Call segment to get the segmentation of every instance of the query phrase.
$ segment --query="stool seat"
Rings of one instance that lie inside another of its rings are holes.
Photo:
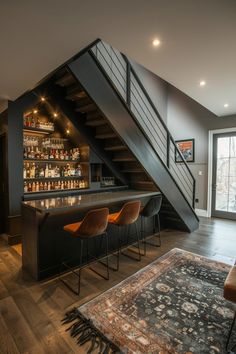
[[[81,220],[80,222],[78,222],[66,225],[63,227],[64,231],[66,231],[70,233],[75,236],[78,229],[79,229],[82,222]]]
[[[120,213],[118,212],[110,214],[109,213],[108,219],[108,223],[116,224],[117,223],[117,219],[118,219]]]
[[[232,302],[236,303],[236,265],[233,267],[232,267],[226,279],[224,286],[224,298]]]

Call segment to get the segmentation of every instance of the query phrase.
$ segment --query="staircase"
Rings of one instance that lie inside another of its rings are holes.
[[[85,125],[90,128],[94,137],[102,143],[104,151],[108,153],[112,161],[116,164],[118,169],[124,174],[131,188],[142,190],[158,191],[158,189],[142,166],[115,131],[112,127],[107,118],[100,112],[98,108],[79,83],[73,76],[71,73],[66,70],[61,72],[59,77],[55,83],[61,87],[66,88],[66,99],[74,103],[74,110],[85,117]]]
[[[160,190],[164,197],[161,213],[161,219],[164,227],[192,231],[198,228],[198,219],[194,211],[195,189],[195,181],[182,155],[175,144],[174,140],[161,118],[158,112],[127,58],[110,46],[99,40],[71,59],[52,74],[48,81],[49,89],[47,95],[51,100],[52,105],[57,107],[64,115],[65,119],[69,120],[81,133],[100,158],[105,162],[121,185],[126,184],[135,189],[155,191]]]

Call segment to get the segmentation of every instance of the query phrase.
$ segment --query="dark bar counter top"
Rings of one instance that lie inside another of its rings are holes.
[[[37,200],[27,201],[22,202],[24,206],[34,209],[39,212],[48,213],[60,212],[61,211],[77,209],[87,209],[100,206],[109,205],[117,202],[149,197],[149,198],[160,193],[160,192],[143,191],[133,190],[126,190],[122,191],[118,191],[98,193],[76,195],[72,196],[52,198]]]

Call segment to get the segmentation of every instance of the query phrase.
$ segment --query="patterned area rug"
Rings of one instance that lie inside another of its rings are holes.
[[[230,266],[178,249],[174,249],[168,253],[113,288],[107,291],[88,303],[66,314],[64,322],[74,321],[70,328],[72,335],[78,338],[78,342],[84,344],[87,340],[92,339],[91,349],[106,353],[110,352],[145,354],[221,354],[225,353],[226,339],[233,319],[234,311],[233,305],[222,298],[224,280],[230,270]]]

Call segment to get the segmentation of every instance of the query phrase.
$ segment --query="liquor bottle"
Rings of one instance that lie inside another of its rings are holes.
[[[61,184],[61,189],[64,189],[65,188],[64,183],[64,181],[62,181]]]
[[[39,182],[37,180],[36,185],[36,192],[40,191],[39,190]]]
[[[33,158],[31,156],[31,149],[29,146],[27,149],[27,158],[29,159]]]
[[[28,185],[28,192],[32,192],[32,186],[30,182]]]
[[[47,149],[43,149],[42,157],[43,155],[42,159],[47,160],[49,160],[49,156],[48,151]]]
[[[51,164],[49,164],[48,171],[48,178],[51,178],[52,176],[51,169],[52,171],[51,166]]]
[[[27,177],[27,173],[25,164],[24,163],[23,172],[23,178],[26,179]]]
[[[35,166],[35,178],[39,178],[39,166],[37,163]]]
[[[49,159],[54,159],[53,150],[54,149],[50,149],[50,152]]]
[[[32,184],[32,192],[35,192],[36,190],[36,185],[34,181]]]
[[[55,159],[59,159],[59,153],[57,149],[56,148],[55,155]]]
[[[40,152],[38,147],[36,147],[35,158],[38,159],[40,158]]]
[[[47,189],[47,183],[45,181],[43,188],[46,192]]]
[[[51,166],[50,164],[51,176],[53,179],[55,176],[55,169],[51,167]]]
[[[28,187],[27,182],[24,182],[24,193],[27,193],[28,191]]]
[[[26,178],[30,178],[30,167],[29,163],[27,163],[26,170]]]
[[[24,146],[24,151],[23,155],[24,159],[27,159],[27,150]]]
[[[35,157],[35,153],[33,145],[31,148],[31,152],[30,153],[31,157],[30,158],[34,159]]]
[[[42,191],[44,189],[43,184],[44,183],[40,182],[39,187],[39,191]]]
[[[45,173],[45,178],[48,178],[49,177],[49,173],[48,164],[46,164]]]
[[[39,177],[42,178],[44,177],[44,169],[41,167],[39,171]]]
[[[65,158],[64,151],[65,150],[61,149],[60,154],[60,160],[64,160]]]
[[[33,163],[31,167],[31,177],[29,178],[35,178],[35,163]]]
[[[51,188],[51,182],[49,180],[48,185],[48,189],[50,192]]]
[[[76,170],[76,175],[80,177],[81,177],[82,173],[81,165],[79,163]]]

